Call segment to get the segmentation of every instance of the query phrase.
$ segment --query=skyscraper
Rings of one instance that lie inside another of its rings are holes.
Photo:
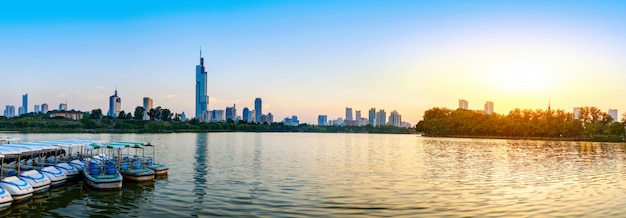
[[[352,108],[346,107],[345,112],[346,116],[345,114],[345,120],[348,121],[352,121],[353,119],[352,114],[353,116],[352,112]]]
[[[40,105],[34,105],[34,111],[32,111],[36,114],[40,113]]]
[[[109,105],[109,110],[107,114],[108,116],[112,117],[116,117],[119,113],[121,110],[121,97],[120,99],[117,93],[117,88],[114,93],[114,95],[110,96]]]
[[[57,110],[62,111],[67,111],[67,104],[65,103],[60,103],[59,105],[59,109]]]
[[[16,116],[15,115],[15,107],[12,105],[6,105],[6,108],[4,112],[4,116],[8,118]]]
[[[245,106],[242,112],[242,120],[246,122],[250,122],[251,121],[250,119],[251,115],[250,117],[250,112],[248,108],[246,107]]]
[[[467,110],[468,108],[468,101],[464,99],[460,99],[459,102],[459,107],[457,108],[462,109],[463,109]]]
[[[261,115],[263,114],[262,111],[262,102],[261,98],[256,98],[255,101],[255,122],[257,122],[257,123],[261,121]]]
[[[207,73],[205,69],[204,62],[204,58],[203,60],[201,49],[200,51],[200,64],[196,66],[196,118],[201,121],[208,121],[209,119],[208,114],[209,98],[207,94]]]
[[[22,104],[23,110],[21,114],[19,115],[23,114],[27,114],[28,112],[28,94],[24,94],[22,97]]]
[[[355,112],[355,116],[356,124],[358,126],[364,125],[361,122],[361,112],[360,110],[356,110]]]
[[[491,101],[487,101],[484,106],[484,110],[485,114],[491,115],[494,111],[494,103]]]
[[[619,122],[618,117],[618,113],[617,109],[610,109],[608,110],[608,114],[613,120],[613,122]]]
[[[401,116],[396,110],[392,111],[389,117],[389,123],[391,126],[400,127],[401,127],[402,122],[401,120]]]
[[[47,103],[43,103],[41,106],[41,112],[42,114],[46,114],[48,111],[48,105]]]
[[[226,114],[225,117],[226,115],[226,120],[230,119],[234,121],[236,120],[236,106],[234,103],[233,107],[226,107],[225,114]]]
[[[376,118],[377,118],[376,122],[376,126],[382,126],[386,125],[386,112],[382,109],[380,109],[379,112],[376,113]]]
[[[368,113],[368,120],[369,125],[376,126],[376,110],[375,108],[371,108]]]
[[[319,126],[323,126],[327,125],[328,121],[327,120],[327,115],[319,115],[318,118],[318,124]]]
[[[151,118],[148,115],[149,110],[153,108],[153,101],[152,99],[148,97],[144,97],[143,100],[144,113],[143,114],[143,120],[148,120]]]

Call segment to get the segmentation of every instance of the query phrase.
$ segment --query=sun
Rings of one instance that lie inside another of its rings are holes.
[[[500,92],[508,92],[520,94],[531,94],[544,93],[554,88],[555,83],[552,77],[552,72],[546,68],[528,65],[521,65],[518,64],[514,65],[508,65],[495,68],[486,76],[490,77],[486,79],[490,85]]]

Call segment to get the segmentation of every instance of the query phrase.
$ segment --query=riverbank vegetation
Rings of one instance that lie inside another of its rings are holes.
[[[562,110],[546,110],[514,109],[506,115],[496,114],[486,114],[482,111],[477,111],[460,109],[454,110],[436,107],[426,111],[422,120],[416,126],[416,130],[430,136],[486,137],[491,138],[538,138],[605,141],[622,141],[625,133],[623,118],[621,122],[614,122],[611,116],[595,107],[582,107],[578,118],[575,118],[573,113],[569,113]]]
[[[370,125],[364,126],[322,126],[303,124],[296,126],[286,125],[282,123],[250,123],[241,121],[237,122],[230,120],[223,122],[201,122],[196,119],[181,121],[181,114],[172,114],[169,110],[158,107],[148,112],[151,118],[150,120],[143,120],[143,108],[139,107],[134,113],[130,113],[120,112],[118,117],[114,118],[103,115],[101,109],[94,109],[89,113],[85,113],[81,120],[73,120],[62,117],[52,117],[42,114],[30,114],[12,118],[7,118],[0,115],[0,131],[38,132],[47,133],[76,133],[80,132],[101,133],[160,133],[183,132],[312,132],[335,133],[381,133],[404,134],[416,133],[414,128],[404,128],[389,126],[374,127]]]

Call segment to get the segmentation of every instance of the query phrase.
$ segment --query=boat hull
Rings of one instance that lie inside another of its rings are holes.
[[[154,171],[155,172],[155,176],[166,176],[168,173],[168,169],[169,169],[166,165],[162,164],[148,164],[150,165],[146,165],[145,167],[150,169]]]
[[[85,179],[86,184],[90,187],[94,189],[101,190],[120,190],[122,187],[123,177],[121,173],[117,172],[115,174],[103,175],[91,175],[87,172],[83,172]]]
[[[32,186],[25,181],[15,176],[11,176],[0,180],[0,186],[10,194],[14,201],[22,201],[28,199],[32,197],[34,191]]]
[[[51,185],[52,187],[56,187],[64,185],[67,181],[67,175],[57,168],[53,166],[48,166],[50,167],[45,167],[41,170],[39,171],[42,172],[51,182],[50,186]]]
[[[34,170],[30,170],[20,174],[19,178],[25,181],[31,185],[33,187],[34,193],[38,193],[43,192],[49,190],[49,189],[51,185],[51,181],[42,173],[38,171]]]
[[[12,204],[13,200],[9,192],[7,192],[4,188],[0,187],[0,211],[8,209]]]
[[[141,168],[139,169],[131,169],[123,170],[122,173],[123,176],[126,181],[139,182],[148,182],[153,181],[155,176],[155,172],[153,170],[145,168]]]

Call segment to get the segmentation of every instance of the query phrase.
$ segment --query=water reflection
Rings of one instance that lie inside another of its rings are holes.
[[[194,182],[193,194],[195,198],[194,202],[195,204],[194,210],[202,210],[202,204],[204,203],[206,194],[205,187],[207,184],[207,176],[208,172],[207,165],[207,161],[208,151],[207,151],[210,135],[207,133],[198,133],[196,136],[196,143],[194,161],[193,165],[194,167],[194,172],[193,176]]]

